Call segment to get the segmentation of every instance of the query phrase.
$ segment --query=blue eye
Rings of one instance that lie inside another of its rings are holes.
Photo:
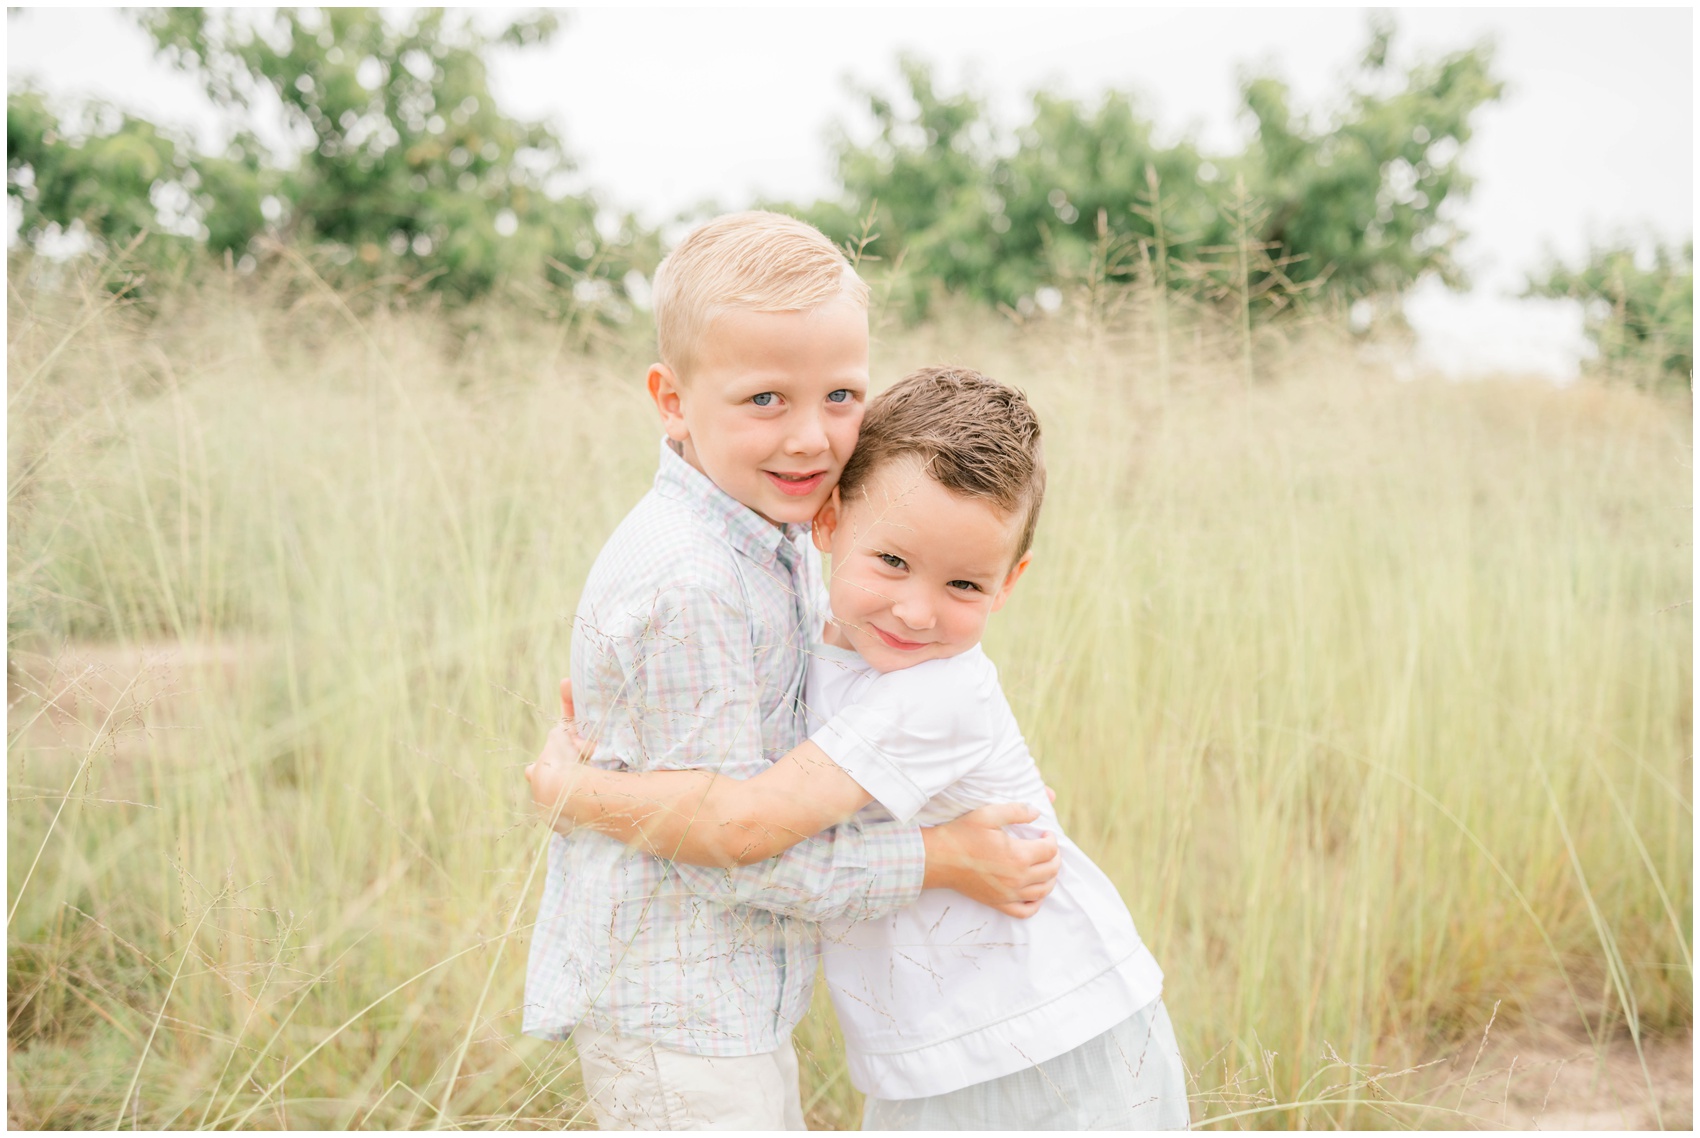
[[[979,586],[971,582],[964,580],[955,580],[947,583],[949,587],[965,591],[980,591]]]
[[[771,406],[776,397],[774,392],[764,392],[756,395],[751,398],[751,402],[760,407],[764,407]]]
[[[852,393],[847,389],[838,389],[828,394],[827,399],[829,402],[838,403],[848,402],[852,397]]]

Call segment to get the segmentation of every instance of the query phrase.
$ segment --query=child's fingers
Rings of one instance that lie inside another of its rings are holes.
[[[572,765],[589,759],[594,753],[594,744],[582,738],[567,723],[557,722],[550,727],[542,750],[537,761]]]
[[[1037,811],[1023,803],[1003,803],[979,808],[971,812],[980,823],[989,826],[1002,826],[1032,822],[1039,816]]]
[[[560,680],[559,690],[563,717],[569,720],[575,718],[575,710],[572,692],[572,682],[570,678],[564,678]]]
[[[1060,849],[1056,835],[1046,833],[1037,838],[1012,838],[1011,841],[1018,853],[1026,858],[1030,866],[1037,868],[1053,863],[1057,863],[1049,870],[1053,877],[1060,863]]]
[[[558,767],[572,767],[578,760],[578,751],[574,747],[570,734],[562,724],[555,724],[550,728],[543,747],[532,766],[545,768]],[[541,770],[530,772],[535,777],[545,773]]]
[[[1037,880],[1028,881],[1015,890],[1016,898],[1020,900],[1036,902],[1042,900],[1055,889],[1057,877],[1053,875]]]

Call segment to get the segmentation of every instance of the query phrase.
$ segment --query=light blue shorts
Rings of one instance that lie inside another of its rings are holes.
[[[1068,1052],[1030,1068],[942,1095],[906,1100],[866,1099],[862,1126],[864,1130],[1183,1130],[1190,1125],[1185,1073],[1169,1018],[1160,998],[1114,1028]]]

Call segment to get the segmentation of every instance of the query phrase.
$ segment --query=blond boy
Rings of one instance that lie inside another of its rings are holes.
[[[816,230],[779,214],[747,213],[717,219],[687,237],[657,272],[654,299],[660,358],[646,378],[664,430],[655,484],[610,537],[586,581],[575,621],[571,660],[579,717],[597,744],[595,764],[614,770],[702,769],[745,779],[763,770],[807,737],[803,692],[807,646],[824,618],[824,590],[806,526],[830,495],[856,441],[868,384],[867,291],[839,251]],[[1058,866],[1055,840],[1013,840],[1000,827],[1037,816],[1029,806],[989,806],[933,830],[895,823],[845,823],[760,864],[723,870],[673,864],[591,831],[556,837],[529,962],[524,1030],[544,1038],[576,1040],[591,1110],[605,1129],[803,1129],[791,1030],[807,1008],[815,977],[816,921],[872,918],[912,903],[923,887],[951,889],[1007,912],[1025,914],[1050,890]]]

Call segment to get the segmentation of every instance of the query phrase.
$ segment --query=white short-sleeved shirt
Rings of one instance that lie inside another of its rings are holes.
[[[892,673],[879,674],[855,653],[818,644],[812,650],[806,687],[813,741],[855,780],[896,820],[939,825],[981,805],[1025,801],[1041,814],[1025,837],[1044,829],[1058,835],[1063,864],[1056,888],[1032,918],[1019,921],[948,890],[925,890],[915,904],[880,918],[823,924],[823,965],[846,1042],[852,1081],[861,1092],[888,1100],[938,1095],[1021,1070],[1069,1051],[1125,1020],[1161,995],[1162,975],[1112,882],[1063,834],[991,661],[980,648]]]

